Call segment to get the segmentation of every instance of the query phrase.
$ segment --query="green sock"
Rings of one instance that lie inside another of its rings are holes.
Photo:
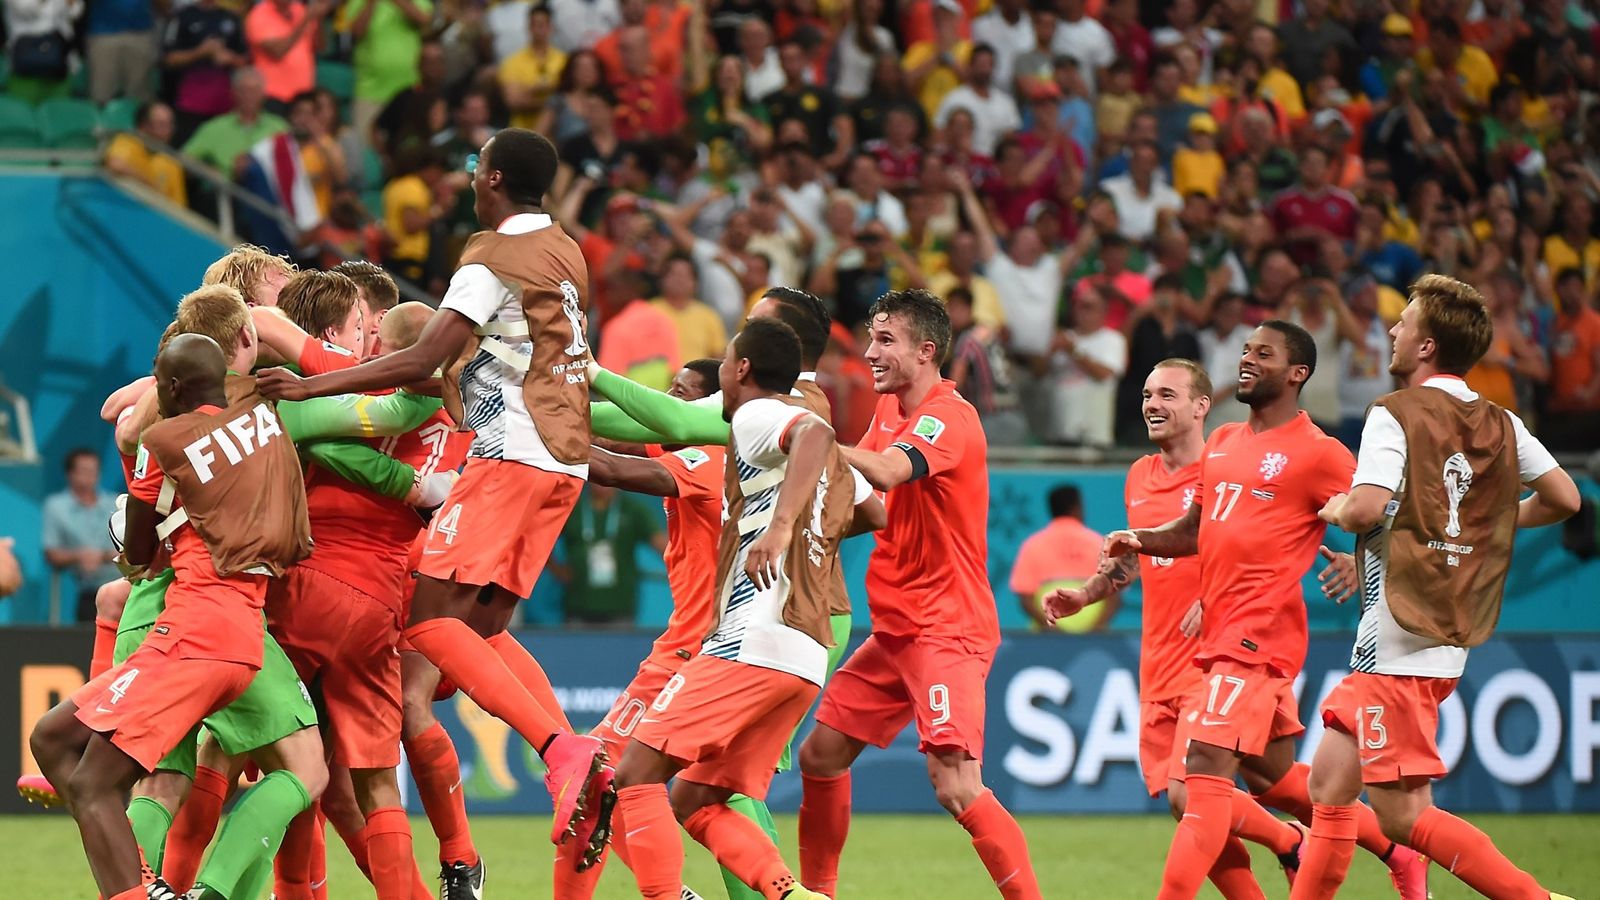
[[[217,896],[231,900],[254,900],[239,891],[255,864],[261,860],[270,860],[276,855],[290,820],[310,807],[311,800],[305,787],[297,777],[287,770],[280,770],[268,774],[243,794],[233,810],[226,816],[215,847],[195,881],[207,888],[206,898]]]
[[[158,874],[162,868],[165,842],[172,823],[172,816],[161,803],[149,797],[134,797],[128,806],[127,815],[137,843],[144,854],[145,862]]]
[[[258,900],[266,894],[271,885],[274,870],[272,857],[262,857],[248,869],[240,881],[236,892],[238,900]]]
[[[757,823],[772,840],[774,844],[778,844],[778,835],[774,821],[765,803],[741,794],[736,794],[726,803],[730,808]],[[722,871],[725,887],[730,900],[764,900],[763,894],[749,887],[725,868]]]

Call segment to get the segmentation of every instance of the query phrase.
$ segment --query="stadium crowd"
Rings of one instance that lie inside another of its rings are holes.
[[[6,2],[14,92],[35,97],[68,90],[70,65],[42,66],[54,33],[68,55],[77,21],[92,99],[139,98],[141,134],[231,173],[283,207],[301,231],[292,250],[310,264],[364,255],[438,296],[474,223],[466,169],[495,127],[533,127],[555,140],[563,162],[547,206],[580,242],[591,270],[593,338],[603,365],[662,387],[681,361],[714,353],[767,284],[803,285],[830,302],[838,327],[821,372],[843,439],[858,438],[874,406],[857,330],[871,301],[888,289],[927,287],[947,300],[960,335],[947,369],[982,414],[992,444],[1140,444],[1139,389],[1153,362],[1175,355],[1201,360],[1219,386],[1212,419],[1242,421],[1247,407],[1227,401],[1243,336],[1265,317],[1289,318],[1314,333],[1321,361],[1304,399],[1315,421],[1353,445],[1368,403],[1391,390],[1388,334],[1417,275],[1436,271],[1478,284],[1495,306],[1495,346],[1467,380],[1477,391],[1526,417],[1551,448],[1588,450],[1600,442],[1600,280],[1597,20],[1591,4],[1558,0],[853,0],[511,0],[175,1],[168,10],[144,0]],[[177,163],[127,135],[110,142],[106,165],[188,202]]]

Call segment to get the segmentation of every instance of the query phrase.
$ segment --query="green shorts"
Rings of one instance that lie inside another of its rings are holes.
[[[292,664],[270,633],[264,633],[263,664],[243,694],[226,707],[206,718],[204,724],[228,755],[237,756],[270,744],[319,722],[309,695]],[[173,579],[170,570],[158,578],[134,585],[121,621],[125,627],[130,620],[130,613],[142,618],[155,602],[156,617],[164,608],[165,589]],[[180,772],[192,778],[195,770],[200,726],[196,726],[184,740],[157,764],[157,770]],[[122,662],[142,643],[154,624],[155,617],[151,617],[141,626],[119,628],[113,659],[116,664]]]
[[[843,660],[852,629],[853,619],[850,613],[829,616],[835,646],[828,648],[827,667],[827,678],[831,677]],[[797,724],[795,733],[791,735],[778,766],[778,772],[788,771],[793,768],[793,745],[799,729]]]

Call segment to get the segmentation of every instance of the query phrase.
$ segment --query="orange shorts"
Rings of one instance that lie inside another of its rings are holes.
[[[725,788],[758,799],[764,799],[786,745],[818,693],[818,686],[802,678],[779,671],[707,656],[696,656],[670,677],[633,729],[633,739],[685,765],[678,777],[686,781]]]
[[[76,718],[92,731],[109,735],[111,743],[149,772],[203,720],[234,701],[248,688],[258,669],[245,663],[186,657],[174,633],[160,631],[167,626],[158,623],[143,643],[127,659],[76,691],[70,699],[77,708]]]
[[[399,611],[332,576],[300,565],[291,567],[282,578],[274,580],[267,601],[268,628],[293,663],[301,680],[322,695],[331,733],[329,737],[334,761],[352,769],[382,769],[398,766],[402,718],[401,673],[397,644],[403,626]]]
[[[610,760],[620,761],[622,752],[650,705],[658,697],[669,681],[684,665],[683,660],[675,667],[665,667],[651,658],[642,663],[629,685],[619,696],[603,720],[589,732],[591,736],[600,738],[605,744]]]
[[[1355,738],[1359,749],[1363,784],[1386,784],[1410,777],[1440,778],[1449,772],[1440,757],[1436,742],[1440,705],[1454,691],[1458,679],[1355,673],[1346,676],[1324,701],[1320,710],[1325,726]]]
[[[955,639],[926,636],[912,637],[873,633],[829,679],[815,720],[850,737],[886,748],[911,720],[915,719],[921,753],[937,750],[961,750],[974,759],[982,759],[987,678],[993,662],[994,651],[974,651]]]
[[[1175,697],[1163,700],[1141,702],[1141,714],[1139,736],[1139,765],[1149,793],[1153,798],[1168,790],[1169,782],[1175,778],[1180,781],[1185,773],[1186,740],[1180,736],[1187,731],[1182,726],[1182,716],[1192,701],[1187,697]]]
[[[473,457],[422,535],[417,573],[441,580],[480,586],[493,583],[525,599],[531,592],[583,488],[584,480],[575,476],[551,473],[526,464]]]
[[[1304,733],[1293,689],[1293,678],[1280,676],[1264,665],[1250,665],[1224,658],[1210,660],[1203,669],[1202,685],[1184,717],[1186,733],[1180,728],[1185,748],[1190,740],[1232,750],[1244,756],[1260,756],[1272,740]]]

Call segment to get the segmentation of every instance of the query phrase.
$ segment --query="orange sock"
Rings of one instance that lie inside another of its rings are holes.
[[[757,823],[721,803],[704,806],[685,820],[683,826],[692,838],[710,851],[719,864],[735,877],[772,900],[777,900],[796,887],[797,882],[772,840]]]
[[[291,820],[274,861],[274,879],[273,896],[279,900],[310,900],[313,895],[311,883],[311,860],[313,852],[314,834],[317,824],[315,806]]]
[[[833,897],[836,892],[839,866],[851,819],[851,775],[847,771],[835,777],[816,777],[802,774],[802,800],[799,811],[798,834],[798,851],[801,869],[801,881],[809,889]]]
[[[642,784],[619,789],[616,808],[626,819],[630,835],[627,839],[635,879],[644,900],[680,900],[684,857],[678,825],[672,811],[666,786],[662,784]]]
[[[328,900],[327,848],[326,839],[326,820],[319,811],[315,817],[311,835],[310,868],[311,888],[313,900]]]
[[[115,620],[98,617],[94,620],[95,632],[89,676],[91,681],[107,670],[112,666],[117,633],[119,623]]]
[[[360,829],[349,831],[340,824],[345,820],[338,817],[325,819],[333,825],[340,838],[345,844],[356,866],[369,881],[375,883],[368,851],[368,838],[365,821]]]
[[[470,866],[478,864],[479,856],[473,844],[465,808],[458,757],[452,741],[441,724],[435,723],[428,730],[404,742],[407,757],[418,793],[433,830],[438,838],[441,866],[459,862]]]
[[[1249,852],[1238,836],[1230,835],[1224,844],[1222,852],[1208,874],[1208,878],[1226,900],[1265,900],[1265,896],[1252,873]]]
[[[489,649],[487,643],[464,622],[450,618],[437,618],[413,625],[403,633],[413,647],[432,662],[487,712],[505,722],[536,750],[541,752],[560,729],[560,725],[522,685],[500,657]]]
[[[366,841],[365,856],[371,869],[373,883],[378,900],[411,900],[413,894],[415,866],[412,837],[405,811],[398,807],[385,807],[373,811],[367,818],[364,832]]]
[[[1359,807],[1315,804],[1310,834],[1301,857],[1301,864],[1291,892],[1291,900],[1329,900],[1335,896],[1344,881],[1356,848],[1355,840],[1358,827]]]
[[[528,691],[544,710],[560,723],[562,730],[569,732],[573,730],[556,696],[551,683],[543,668],[525,647],[509,632],[502,631],[487,639],[487,643],[493,648],[522,685]]]
[[[590,900],[594,894],[609,853],[603,852],[600,863],[580,873],[576,866],[585,848],[577,840],[569,840],[557,846],[552,872],[553,886],[553,897],[563,900]]]
[[[974,848],[1005,900],[1038,900],[1042,897],[1028,853],[1026,838],[1019,825],[989,789],[985,789],[974,802],[955,818],[971,835]]]
[[[1185,812],[1174,834],[1165,865],[1160,900],[1193,900],[1219,857],[1228,838],[1234,785],[1233,780],[1214,776],[1190,773],[1185,778],[1188,796]]]
[[[1457,878],[1479,893],[1497,900],[1548,900],[1549,894],[1531,875],[1519,869],[1500,852],[1489,837],[1469,823],[1436,807],[1428,807],[1415,821],[1408,843],[1412,848],[1427,855]]]
[[[1271,814],[1254,796],[1236,788],[1233,794],[1231,808],[1231,832],[1238,837],[1266,847],[1277,856],[1291,851],[1301,841],[1301,832],[1293,826]]]
[[[226,774],[204,766],[197,766],[193,785],[188,797],[180,808],[169,831],[163,858],[162,878],[178,892],[188,891],[192,886],[205,852],[214,834],[229,787]]]
[[[1255,797],[1259,804],[1266,807],[1288,813],[1303,824],[1310,825],[1313,817],[1313,809],[1309,794],[1308,781],[1311,767],[1302,763],[1295,763],[1285,775],[1273,786]]]

